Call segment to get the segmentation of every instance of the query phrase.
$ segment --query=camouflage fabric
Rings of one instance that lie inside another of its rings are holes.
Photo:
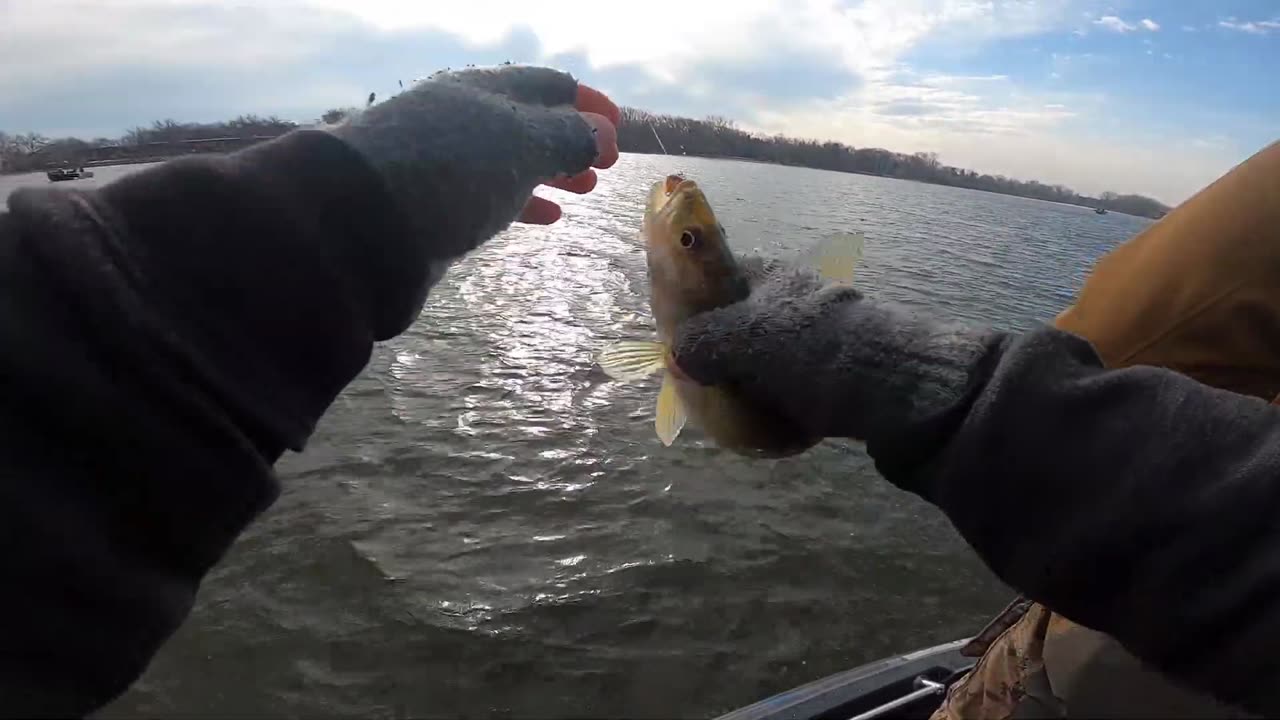
[[[1151,365],[1167,367],[1214,386],[1275,401],[1280,400],[1280,143],[1276,143],[1258,153],[1098,262],[1074,305],[1057,317],[1057,326],[1089,339],[1109,366]],[[932,720],[1074,717],[1248,717],[1240,711],[1181,688],[1149,670],[1111,638],[1076,624],[1038,603],[1019,598],[971,642],[970,653],[982,656],[972,672],[953,685]]]
[[[1023,600],[1015,603],[991,624],[1004,626],[1004,630],[991,639],[974,670],[953,685],[931,720],[990,720],[1044,718],[1244,718],[1252,716],[1204,695],[1182,689],[1144,666],[1110,637],[1079,625],[1037,603]]]
[[[984,632],[989,632],[997,625],[1004,629],[991,638],[974,669],[966,676],[951,686],[941,707],[933,716],[933,720],[957,720],[961,718],[1012,718],[1017,709],[1030,705],[1040,705],[1044,696],[1048,701],[1044,717],[1051,717],[1059,704],[1051,693],[1037,692],[1038,687],[1032,684],[1031,678],[1044,676],[1044,639],[1052,613],[1042,605],[1022,601],[1014,603],[992,622]]]

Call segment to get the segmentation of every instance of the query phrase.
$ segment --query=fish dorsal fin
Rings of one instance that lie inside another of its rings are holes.
[[[686,410],[676,388],[676,382],[671,374],[667,373],[664,377],[661,389],[658,396],[655,421],[655,429],[659,438],[665,446],[670,447],[687,422],[687,415]]]
[[[666,348],[662,343],[650,341],[620,341],[611,344],[601,351],[598,361],[605,373],[615,380],[630,382],[643,379],[665,368]]]
[[[810,252],[812,265],[828,281],[845,284],[852,284],[855,271],[863,255],[864,236],[857,232],[843,232],[826,236]]]

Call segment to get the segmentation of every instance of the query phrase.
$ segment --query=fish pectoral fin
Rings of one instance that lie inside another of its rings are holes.
[[[665,345],[659,342],[645,341],[618,341],[601,350],[598,361],[605,373],[615,380],[624,381],[636,381],[649,376],[665,368],[667,351]]]
[[[686,410],[676,388],[676,382],[669,372],[664,377],[657,401],[655,428],[658,436],[665,446],[671,446],[687,422],[687,415]]]
[[[864,242],[864,237],[860,232],[830,234],[819,242],[814,251],[815,256],[814,267],[823,277],[830,281],[845,284],[852,284],[855,271],[862,258]]]

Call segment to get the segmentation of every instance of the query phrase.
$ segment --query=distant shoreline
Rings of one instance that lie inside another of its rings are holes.
[[[900,177],[859,170],[836,170],[808,165],[763,159],[735,156],[686,153],[678,156],[656,152],[633,150],[625,150],[624,153],[630,154],[675,157],[693,157],[708,159],[800,168],[845,174],[852,174],[943,187],[949,187],[1022,199],[1094,210],[1097,206],[1092,204],[1040,198],[996,190],[943,183],[921,178]],[[1160,217],[1116,209],[1109,209],[1108,212],[1157,221]]]
[[[176,123],[152,131],[138,130],[132,141],[90,143],[72,138],[45,143],[36,150],[10,158],[0,169],[0,175],[13,175],[33,173],[45,173],[58,168],[88,168],[130,164],[146,164],[195,155],[223,154],[255,145],[278,137],[298,127],[281,121],[261,121],[254,118],[247,119],[258,123],[257,127],[233,128],[231,132],[211,132],[198,126],[192,128]]]
[[[938,165],[935,158],[930,166],[920,155],[906,156],[877,149],[864,151],[881,154],[873,159],[886,173],[846,166],[832,167],[832,157],[844,150],[850,158],[863,151],[832,143],[821,144],[780,138],[774,139],[750,136],[729,125],[676,118],[693,127],[681,129],[685,135],[697,130],[708,130],[718,136],[761,143],[784,143],[806,150],[816,147],[823,150],[810,158],[788,146],[777,155],[799,155],[811,161],[781,157],[754,157],[728,152],[689,151],[684,143],[677,145],[684,151],[673,155],[655,141],[658,135],[651,122],[669,120],[660,116],[630,119],[624,115],[624,122],[619,128],[619,147],[625,153],[674,157],[691,157],[802,168],[917,182],[925,184],[959,188],[1091,209],[1102,207],[1112,212],[1155,220],[1164,216],[1169,208],[1139,196],[1112,196],[1112,200],[1085,197],[1058,191],[1055,197],[1041,197],[1016,190],[1030,186],[1049,187],[1035,183],[1023,183]],[[0,168],[0,176],[43,173],[58,167],[103,167],[116,165],[157,163],[180,157],[230,152],[274,139],[278,133],[157,142],[138,145],[83,148],[46,163],[43,167]],[[1010,189],[977,186],[987,179],[1009,183]],[[705,137],[676,137],[676,141],[696,145]],[[1139,210],[1131,207],[1135,197],[1144,201]],[[642,118],[649,126],[639,133]],[[751,152],[754,148],[747,144],[743,149]]]
[[[832,140],[811,139],[748,131],[738,128],[733,120],[715,115],[700,119],[659,114],[624,106],[617,134],[621,151],[645,154],[729,159],[916,181],[929,184],[956,187],[1115,212],[1157,220],[1172,209],[1151,197],[1107,191],[1095,197],[1079,193],[1063,185],[990,174],[945,164],[934,152],[901,153],[874,146],[856,147]]]
[[[122,159],[84,162],[80,164],[68,163],[65,167],[82,167],[88,169],[121,165],[138,165],[159,163],[175,158],[187,156],[191,153],[176,153],[171,155],[159,156],[153,156],[137,159]],[[34,174],[43,175],[52,170],[57,169],[54,167],[47,168],[10,170],[0,171],[0,176],[10,176]]]

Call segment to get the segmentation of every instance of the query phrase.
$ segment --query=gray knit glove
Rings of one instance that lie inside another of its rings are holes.
[[[422,296],[440,278],[448,264],[507,227],[517,217],[539,183],[589,170],[597,156],[596,130],[574,107],[579,85],[571,75],[543,67],[505,66],[438,73],[407,91],[351,117],[330,131],[360,152],[382,176],[404,211],[414,237],[405,239],[430,271]]]
[[[680,328],[674,355],[678,367],[697,382],[731,386],[764,407],[773,408],[814,436],[851,438],[897,444],[910,433],[925,432],[946,421],[950,410],[961,405],[980,361],[1002,336],[990,331],[939,321],[900,307],[873,302],[851,287],[828,285],[811,270],[773,265],[768,272],[760,272],[758,262],[746,261],[753,289],[747,300],[693,317]]]

